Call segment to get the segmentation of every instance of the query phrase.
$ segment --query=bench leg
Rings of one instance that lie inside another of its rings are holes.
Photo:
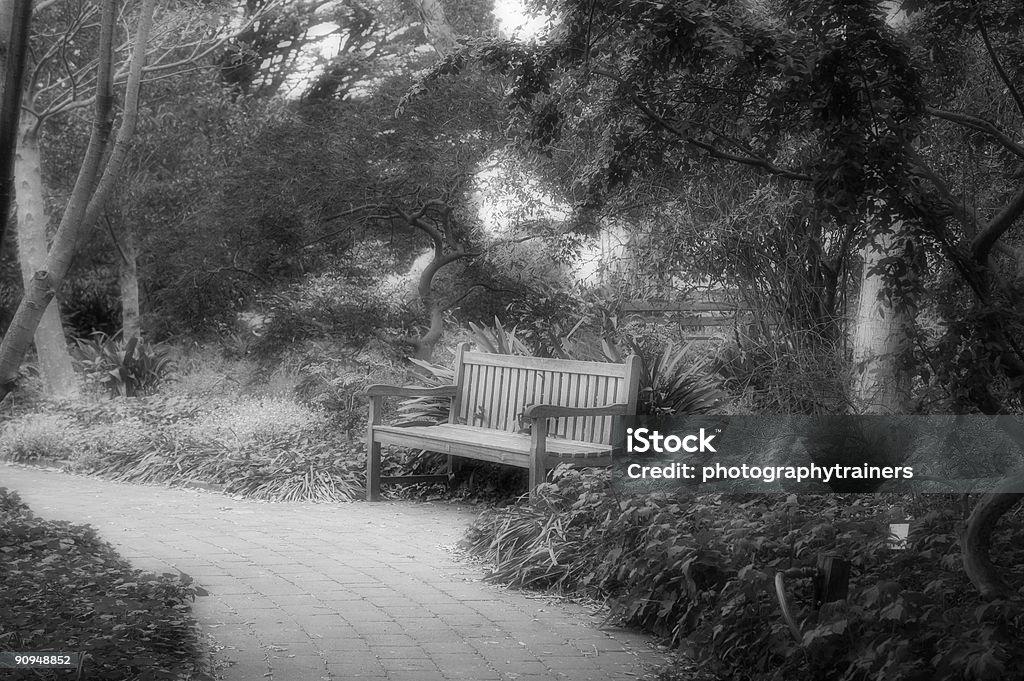
[[[531,504],[536,502],[536,487],[546,481],[546,448],[547,418],[533,419],[531,431],[531,453],[529,473],[529,496]]]
[[[381,444],[374,439],[374,426],[379,423],[382,404],[380,397],[371,397],[370,401],[367,432],[366,501],[378,501],[380,497],[381,455]]]
[[[381,447],[380,443],[371,441],[368,445],[366,479],[366,501],[379,501],[380,497],[381,457]]]

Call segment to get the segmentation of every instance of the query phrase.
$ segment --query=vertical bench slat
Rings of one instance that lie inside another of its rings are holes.
[[[606,380],[605,387],[602,398],[602,403],[613,403],[617,400],[618,384],[625,382],[621,380],[616,381],[610,378]],[[598,437],[603,441],[611,441],[612,421],[611,417],[601,417],[601,423]]]
[[[572,375],[563,372],[559,372],[559,391],[554,403],[561,404],[572,405],[574,387],[575,382]],[[572,440],[572,433],[575,426],[575,418],[562,419],[562,436]]]
[[[528,379],[527,372],[523,369],[516,369],[516,387],[513,398],[516,404],[516,416],[517,424],[516,429],[519,430],[519,419],[528,402]]]
[[[596,437],[607,442],[611,442],[611,419],[603,415],[598,421],[599,421]],[[602,405],[607,405],[614,397],[613,388],[616,382],[608,378],[604,378],[604,389],[601,390],[601,401]]]
[[[454,384],[457,386],[465,386],[466,382],[467,365],[465,361],[465,356],[468,350],[468,344],[462,343],[457,347],[456,354]],[[462,420],[461,421],[465,403],[464,388],[457,388],[456,393],[452,400],[449,416],[449,423],[453,424],[460,423],[465,423],[468,421]]]
[[[495,373],[491,380],[494,382],[490,386],[490,419],[492,419],[490,426],[496,430],[505,430],[505,415],[502,413],[505,408],[504,390],[505,386],[505,374],[508,370],[508,367],[495,367]]]
[[[502,398],[499,402],[498,409],[500,429],[504,431],[513,431],[511,413],[514,408],[514,400],[510,399],[512,392],[512,385],[514,369],[507,367],[503,367],[500,373],[500,379],[501,383],[500,392]]]
[[[490,409],[492,401],[493,385],[493,378],[497,367],[489,366],[484,366],[481,375],[480,391],[478,402],[478,408],[480,416],[480,425],[490,429]]]
[[[574,399],[577,406],[587,406],[590,376],[582,375],[574,376],[575,390],[576,395]],[[578,417],[574,425],[573,432],[573,439],[586,440],[585,431],[588,419],[585,417]]]
[[[468,425],[472,424],[471,416],[473,411],[473,390],[476,383],[476,379],[477,365],[469,364],[466,369],[465,376],[465,381],[459,388],[459,392],[463,394],[463,397],[459,415],[460,423]]]
[[[551,372],[550,391],[545,397],[545,402],[551,404],[561,404],[563,399],[563,377],[561,372]],[[566,437],[565,431],[566,419],[555,419],[553,422],[553,428],[549,433],[558,437]]]
[[[566,388],[564,392],[567,406],[580,406],[580,398],[583,381],[581,375],[571,374],[566,374],[567,384]],[[568,439],[577,439],[577,435],[581,419],[577,417],[573,417],[566,425],[566,431]]]
[[[490,373],[488,385],[488,394],[486,410],[488,418],[488,427],[494,429],[501,429],[501,425],[499,416],[500,406],[500,398],[501,394],[500,389],[502,367],[492,367]]]
[[[592,406],[595,402],[594,397],[597,385],[597,377],[593,376],[586,376],[584,383],[587,404],[584,406]],[[586,417],[581,426],[579,439],[587,441],[591,441],[594,433],[594,417]]]
[[[504,388],[504,395],[501,406],[502,430],[509,431],[514,431],[513,421],[514,421],[513,413],[515,406],[514,394],[515,368],[505,368],[503,372]]]
[[[586,376],[588,402],[586,406],[593,406],[598,404],[597,399],[599,384],[598,385],[599,377],[591,375]],[[595,429],[596,417],[589,417],[585,419],[584,428],[581,437],[587,441],[592,441],[595,434]]]
[[[480,420],[479,416],[480,410],[480,401],[485,378],[483,375],[485,367],[477,365],[474,368],[474,378],[472,386],[472,398],[470,403],[469,424],[476,426],[480,425]]]

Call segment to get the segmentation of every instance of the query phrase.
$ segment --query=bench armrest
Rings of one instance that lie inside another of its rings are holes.
[[[432,387],[414,386],[399,386],[380,384],[375,384],[367,387],[365,393],[369,397],[389,396],[404,397],[428,397],[432,396],[449,397],[454,397],[456,394],[456,385]]]
[[[526,408],[523,413],[523,418],[530,419],[561,417],[623,415],[627,415],[627,404],[617,403],[595,407],[577,408],[546,404],[533,405]]]

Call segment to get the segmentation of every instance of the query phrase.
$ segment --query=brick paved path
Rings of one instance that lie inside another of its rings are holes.
[[[210,593],[196,600],[194,614],[224,648],[220,655],[231,664],[224,671],[225,681],[307,681],[363,679],[402,681],[549,681],[605,681],[640,678],[664,660],[650,650],[644,637],[624,631],[598,628],[599,621],[576,608],[483,584],[478,567],[457,561],[450,550],[478,510],[433,503],[394,502],[327,505],[241,501],[210,492],[124,484],[42,470],[0,465],[0,485],[16,490],[39,516],[91,524],[139,568],[161,572],[182,570]]]

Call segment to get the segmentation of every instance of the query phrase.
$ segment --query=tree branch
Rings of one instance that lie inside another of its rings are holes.
[[[122,121],[118,129],[115,142],[83,217],[84,228],[79,236],[86,234],[98,218],[113,190],[125,162],[138,119],[138,107],[141,89],[142,71],[146,56],[149,35],[153,22],[156,0],[142,0],[124,100]]]
[[[756,167],[775,175],[802,182],[812,182],[814,178],[808,175],[774,165],[765,158],[752,155],[741,155],[725,151],[709,143],[695,138],[685,133],[656,112],[643,102],[639,98],[632,90],[633,86],[618,75],[599,69],[592,69],[592,73],[606,77],[630,88],[629,98],[632,103],[649,118],[665,130],[685,143],[703,150],[711,157],[719,159]],[[738,141],[731,139],[723,133],[712,130],[713,134],[740,148],[745,148]]]
[[[387,208],[386,204],[377,203],[372,204],[365,204],[351,208],[348,210],[337,213],[322,219],[321,221],[325,223],[356,214],[360,212],[371,210],[382,210]]]
[[[983,20],[979,12],[976,16],[976,23],[984,43],[989,56],[998,74],[1014,100],[1020,114],[1024,117],[1024,101],[1001,64],[991,42]]]
[[[1024,186],[1021,186],[1013,196],[992,220],[988,223],[971,243],[971,252],[976,262],[981,265],[985,264],[992,249],[998,240],[1024,212]]]
[[[912,171],[928,180],[939,193],[947,206],[963,227],[965,235],[969,238],[973,238],[979,231],[976,217],[971,214],[967,209],[965,201],[953,194],[946,183],[928,165],[916,150],[908,144],[905,148],[905,152],[913,164]]]
[[[952,122],[976,131],[984,133],[995,139],[1006,149],[1020,158],[1024,158],[1024,146],[1016,142],[992,123],[979,117],[959,112],[954,112],[925,106],[925,112],[938,118]]]

